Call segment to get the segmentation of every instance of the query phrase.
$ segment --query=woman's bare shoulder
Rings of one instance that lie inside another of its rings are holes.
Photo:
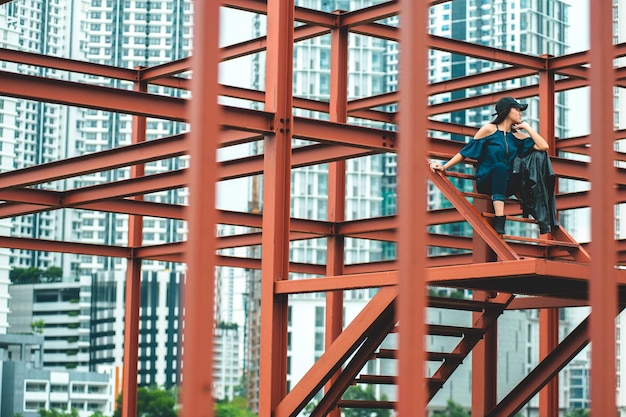
[[[473,139],[481,139],[491,135],[497,130],[495,125],[491,123],[489,123],[482,126],[475,135]]]
[[[514,135],[517,139],[522,140],[523,140],[530,137],[526,132],[521,131],[517,131],[513,133],[515,134]]]

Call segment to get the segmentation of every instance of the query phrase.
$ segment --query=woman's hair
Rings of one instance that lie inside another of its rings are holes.
[[[491,122],[494,124],[499,124],[504,121],[507,117],[511,109],[510,107],[509,109],[501,113],[497,114],[496,118]]]

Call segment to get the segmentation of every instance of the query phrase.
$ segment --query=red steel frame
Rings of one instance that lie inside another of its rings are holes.
[[[593,415],[615,415],[615,375],[615,357],[614,322],[626,277],[613,266],[626,263],[624,242],[614,240],[614,204],[625,202],[626,171],[613,164],[626,158],[612,148],[615,140],[626,136],[612,127],[613,88],[626,88],[626,68],[613,68],[613,58],[626,56],[626,44],[612,45],[612,0],[596,0],[590,12],[591,50],[564,56],[530,56],[426,34],[428,7],[445,1],[392,0],[358,11],[329,13],[294,7],[294,0],[222,0],[222,6],[268,15],[268,36],[218,49],[219,2],[195,1],[194,57],[150,68],[123,69],[0,48],[0,60],[134,82],[134,92],[1,71],[0,95],[131,114],[134,118],[132,145],[0,174],[0,217],[9,217],[62,208],[76,208],[129,214],[129,239],[126,247],[1,237],[2,247],[119,257],[128,259],[122,414],[126,417],[136,417],[137,358],[141,260],[185,262],[188,268],[184,290],[185,321],[182,386],[183,415],[211,415],[212,360],[206,346],[212,346],[214,265],[262,270],[259,416],[295,416],[322,386],[326,393],[313,415],[339,416],[340,407],[359,406],[340,399],[344,390],[376,351],[383,337],[401,323],[397,353],[399,374],[390,378],[399,387],[397,403],[368,405],[395,408],[402,417],[423,409],[461,360],[472,350],[472,416],[511,416],[540,391],[540,416],[558,416],[558,371],[592,339],[592,390]],[[449,158],[460,149],[458,143],[428,137],[429,129],[472,137],[475,127],[433,121],[429,116],[493,104],[500,94],[494,93],[428,106],[431,95],[535,75],[539,82],[507,92],[519,98],[540,97],[540,131],[551,143],[553,165],[558,176],[591,182],[591,191],[557,195],[559,210],[592,207],[592,244],[581,247],[562,229],[532,243],[498,238],[488,224],[488,204],[478,198],[473,206],[441,176],[428,172],[425,158]],[[398,152],[399,215],[345,221],[345,176],[347,159],[387,152]],[[496,320],[504,309],[540,308],[541,363],[498,403],[496,392]],[[474,305],[489,306],[491,313],[474,313],[474,327],[430,381],[423,377],[427,358],[425,333],[454,331],[425,325],[425,308],[436,303],[455,309],[453,302],[425,297],[427,284],[474,289]],[[326,292],[326,351],[299,383],[286,393],[288,294]],[[400,42],[400,90],[352,101],[347,99],[348,39],[349,32]],[[291,84],[294,42],[331,34],[331,95],[328,103],[294,97]],[[328,220],[322,221],[289,218],[291,169],[329,163]],[[591,132],[588,136],[554,139],[554,94],[590,85]],[[428,85],[425,64],[430,48],[506,64],[503,69]],[[214,182],[263,174],[263,214],[215,210]],[[254,91],[217,84],[218,62],[266,51],[266,91]],[[398,242],[398,261],[344,265],[344,239],[348,237]],[[142,216],[188,220],[188,241],[155,246],[142,244]],[[55,180],[122,167],[132,168],[129,180],[63,191],[42,190],[30,187]],[[293,263],[289,259],[289,244],[294,240],[327,237],[327,265]],[[343,291],[358,288],[381,288],[354,321],[343,330]],[[590,305],[594,313],[559,344],[558,339],[558,307]],[[191,133],[145,141],[146,116],[191,123]],[[216,148],[263,140],[264,154],[216,163]],[[188,206],[143,202],[146,193],[189,186]],[[145,176],[144,163],[189,154],[191,168]],[[424,233],[428,226],[468,220],[476,232],[474,239]],[[427,177],[453,202],[454,209],[424,211]],[[218,249],[262,245],[263,259],[216,256]],[[187,100],[148,94],[148,84],[191,90],[193,99]],[[264,103],[264,111],[217,105],[217,96],[237,97]],[[262,232],[215,238],[215,224],[233,224],[262,230]],[[398,125],[398,133],[347,124],[348,116]],[[472,250],[471,254],[432,258],[424,256],[429,245]],[[295,107],[329,114],[329,122],[292,116]],[[400,29],[376,23],[398,13],[407,24]],[[560,150],[591,156],[590,163],[556,157]],[[313,145],[292,149],[292,138],[311,140]],[[398,113],[382,112],[376,108],[398,102]],[[289,281],[293,272],[324,277]],[[193,80],[175,76],[193,69]],[[536,278],[531,289],[523,283]],[[531,297],[514,298],[517,292]]]

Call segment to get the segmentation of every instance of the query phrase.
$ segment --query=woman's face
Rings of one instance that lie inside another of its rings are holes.
[[[515,125],[521,123],[522,119],[522,110],[518,108],[511,108],[508,115],[508,119],[509,117]]]

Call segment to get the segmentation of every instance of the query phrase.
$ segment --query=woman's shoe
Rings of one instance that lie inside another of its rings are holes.
[[[505,224],[506,216],[502,215],[504,216],[496,216],[494,217],[492,225],[497,234],[503,235],[505,232]]]

